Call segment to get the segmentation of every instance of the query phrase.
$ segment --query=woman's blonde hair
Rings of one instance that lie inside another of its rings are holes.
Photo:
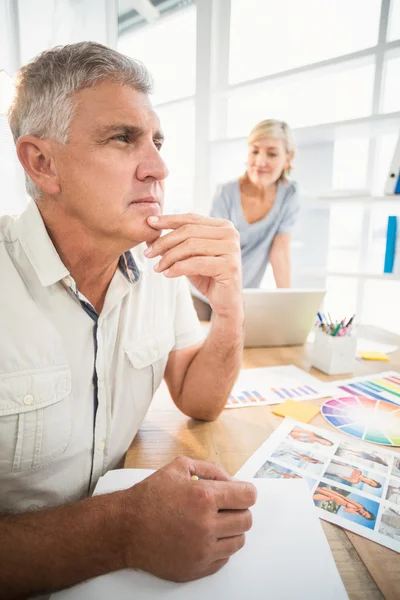
[[[283,171],[279,179],[279,181],[287,182],[287,177],[291,172],[293,168],[291,162],[295,152],[296,146],[293,134],[289,126],[286,122],[273,119],[268,119],[260,122],[255,125],[248,136],[247,141],[249,145],[253,144],[267,137],[275,138],[283,140],[287,155],[291,155],[288,168],[283,170]]]

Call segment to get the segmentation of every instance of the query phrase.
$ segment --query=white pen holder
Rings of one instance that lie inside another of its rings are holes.
[[[357,341],[355,335],[343,336],[335,336],[329,335],[318,329],[315,333],[315,339],[312,347],[311,358],[311,363],[314,367],[327,374],[332,375],[348,373],[352,373],[354,368],[354,363],[356,355],[356,345]]]

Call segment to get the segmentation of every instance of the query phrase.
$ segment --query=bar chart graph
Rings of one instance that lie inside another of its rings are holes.
[[[315,399],[331,395],[328,386],[295,366],[285,366],[245,370],[241,371],[240,375],[226,403],[226,408],[232,408],[278,404],[288,399],[301,401]]]

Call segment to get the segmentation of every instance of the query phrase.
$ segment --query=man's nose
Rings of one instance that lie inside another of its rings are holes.
[[[154,151],[149,152],[143,159],[140,163],[137,170],[137,175],[138,179],[143,180],[150,177],[158,181],[162,181],[168,176],[169,172],[166,164],[157,149],[154,149]]]

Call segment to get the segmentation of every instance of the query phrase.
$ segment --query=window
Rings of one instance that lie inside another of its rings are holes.
[[[391,0],[391,4],[389,24],[388,31],[388,40],[392,41],[396,40],[400,38],[400,0]]]
[[[229,81],[232,84],[309,64],[374,46],[378,40],[381,0],[280,0],[276,2],[265,0],[232,0],[231,10]]]
[[[147,25],[124,34],[119,38],[118,45],[119,51],[143,62],[153,76],[155,85],[154,105],[184,97],[193,95],[195,91],[196,65],[196,10],[194,5],[184,9],[164,17],[152,25]]]
[[[260,91],[249,90],[243,93],[238,93],[228,99],[228,137],[236,137],[247,135],[256,122],[268,118],[277,118],[287,121],[293,128],[368,116],[371,112],[373,87],[374,67],[373,63],[365,64],[351,62],[342,68],[328,71],[313,72],[299,77],[289,77],[282,80],[270,82]]]
[[[169,175],[165,182],[165,212],[189,212],[192,208],[194,168],[194,129],[195,125],[193,101],[186,101],[163,107],[155,108],[160,120],[165,139],[161,153],[169,170]]]
[[[385,66],[385,77],[383,93],[383,102],[382,111],[385,113],[389,112],[400,111],[400,52],[387,58]]]

